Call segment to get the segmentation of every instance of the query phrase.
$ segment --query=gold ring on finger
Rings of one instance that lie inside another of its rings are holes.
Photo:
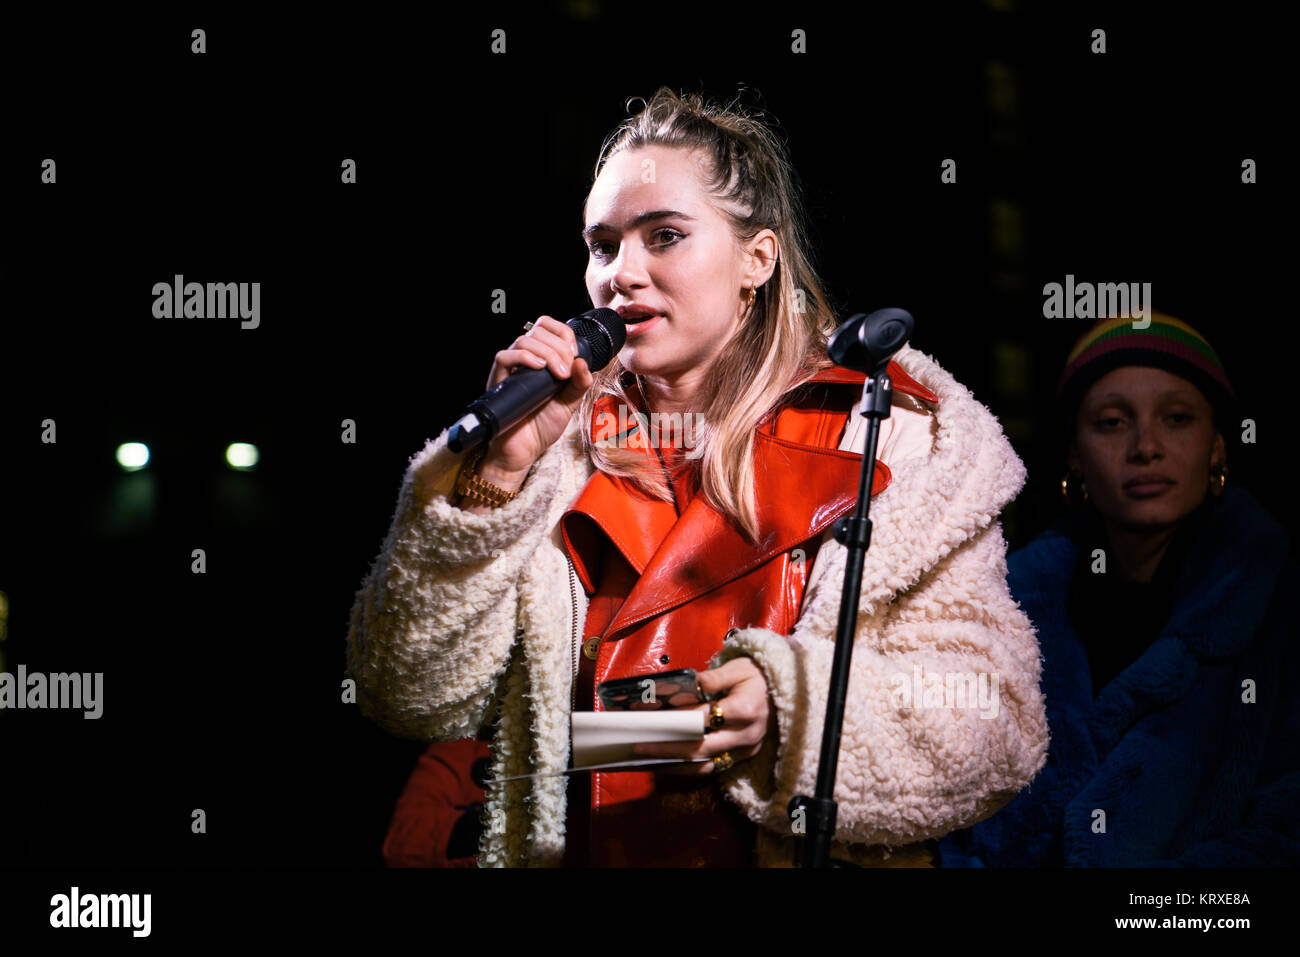
[[[711,730],[717,730],[723,727],[725,720],[722,710],[719,704],[716,701],[711,703],[709,711],[708,725]]]
[[[719,755],[714,756],[712,760],[713,764],[713,769],[715,773],[726,771],[734,765],[734,760],[726,750]]]

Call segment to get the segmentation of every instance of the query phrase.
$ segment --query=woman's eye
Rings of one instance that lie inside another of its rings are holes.
[[[1102,429],[1112,429],[1117,428],[1122,422],[1122,418],[1115,416],[1099,418],[1095,424]]]
[[[676,245],[685,235],[671,229],[666,228],[656,231],[653,235],[655,239],[665,238],[670,241],[663,241],[656,244],[662,247],[670,247]],[[588,246],[590,254],[595,258],[605,258],[608,254],[603,248],[614,245],[607,241],[592,241]]]
[[[1177,425],[1187,424],[1193,420],[1193,416],[1188,413],[1172,413],[1169,417],[1172,422]]]

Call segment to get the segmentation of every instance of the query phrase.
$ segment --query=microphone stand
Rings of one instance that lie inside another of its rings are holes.
[[[835,521],[832,535],[848,550],[815,792],[813,798],[797,794],[788,805],[789,812],[804,809],[806,826],[802,866],[806,868],[856,867],[852,862],[830,858],[830,845],[836,826],[837,804],[833,796],[865,558],[870,544],[872,524],[868,517],[881,419],[891,416],[892,382],[886,371],[890,357],[911,334],[912,317],[901,310],[887,308],[865,317],[855,316],[843,325],[831,342],[831,357],[840,364],[859,367],[865,359],[867,376],[858,413],[867,418],[867,432],[855,511]]]

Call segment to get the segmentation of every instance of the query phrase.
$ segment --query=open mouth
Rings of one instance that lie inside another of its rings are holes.
[[[625,322],[626,331],[628,336],[634,336],[642,334],[657,324],[666,317],[662,315],[652,315],[654,316],[634,317],[630,317]]]

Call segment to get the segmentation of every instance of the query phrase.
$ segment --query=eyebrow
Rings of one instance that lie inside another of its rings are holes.
[[[647,222],[667,218],[679,218],[687,221],[694,222],[696,218],[682,212],[674,210],[658,210],[640,213],[630,221],[629,228],[635,229]],[[581,237],[585,240],[595,233],[603,231],[613,231],[615,228],[605,223],[596,223],[586,227],[582,230]]]

